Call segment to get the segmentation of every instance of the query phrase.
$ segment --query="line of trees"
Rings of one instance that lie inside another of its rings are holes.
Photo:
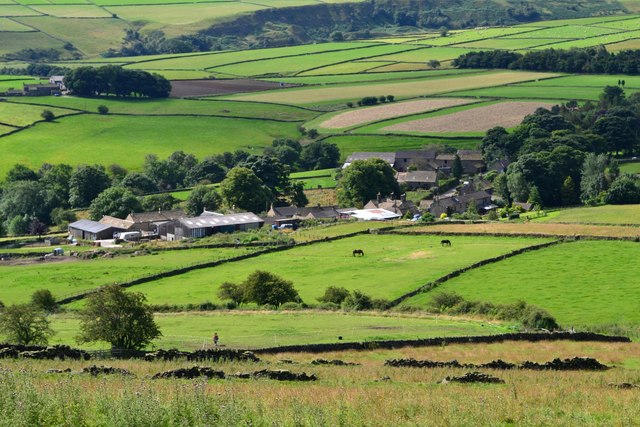
[[[169,96],[171,89],[171,83],[161,75],[140,70],[131,70],[113,65],[108,65],[96,68],[88,66],[72,69],[65,74],[64,82],[66,87],[75,95],[82,96],[114,95],[121,97],[134,97],[165,98]]]
[[[607,203],[640,203],[640,182],[635,175],[621,174],[615,157],[636,155],[640,150],[640,96],[625,97],[623,89],[618,86],[606,86],[598,103],[587,102],[580,106],[575,100],[555,106],[551,110],[539,109],[510,132],[500,126],[490,129],[482,140],[482,150],[486,161],[490,164],[496,160],[506,159],[511,162],[506,172],[495,177],[494,184],[496,191],[510,205],[512,201],[529,202],[537,205],[554,206]]]
[[[470,52],[462,55],[455,59],[452,64],[459,68],[492,68],[576,73],[613,74],[621,74],[636,75],[640,73],[640,50],[626,50],[615,53],[607,51],[603,46],[584,48],[574,48],[566,50],[556,49],[531,50],[523,54],[501,50],[497,50]]]

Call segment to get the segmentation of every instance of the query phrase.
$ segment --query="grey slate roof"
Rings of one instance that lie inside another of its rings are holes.
[[[398,172],[397,177],[398,182],[406,182],[429,183],[437,183],[437,173],[434,171],[410,171],[408,172]]]
[[[191,229],[206,228],[254,223],[262,223],[265,221],[251,212],[244,212],[246,213],[241,213],[219,216],[203,216],[188,218],[181,218],[177,220],[185,227]]]
[[[72,228],[89,232],[93,233],[97,233],[114,227],[111,225],[103,224],[95,221],[83,219],[84,220],[79,220],[68,225]]]
[[[127,220],[136,223],[151,222],[172,220],[186,217],[185,211],[178,209],[174,210],[162,211],[155,211],[136,213],[132,213],[128,215]]]
[[[349,164],[356,160],[365,160],[372,159],[376,158],[381,159],[392,165],[395,163],[396,156],[395,152],[354,152],[346,159],[345,164]]]

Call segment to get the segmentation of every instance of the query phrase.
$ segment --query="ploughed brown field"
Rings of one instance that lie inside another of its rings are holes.
[[[496,104],[474,108],[450,114],[399,123],[382,129],[386,131],[431,132],[482,132],[496,126],[501,126],[507,128],[517,126],[526,115],[533,113],[538,107],[551,108],[553,104],[537,102],[505,102]]]
[[[226,94],[261,91],[296,86],[291,84],[264,81],[249,79],[239,79],[235,80],[188,80],[172,81],[171,97],[181,97],[210,96]]]
[[[434,99],[411,101],[399,103],[393,103],[384,105],[344,112],[333,117],[321,123],[321,127],[333,129],[349,127],[370,122],[412,114],[437,110],[443,108],[460,105],[468,104],[474,102],[472,99],[448,98],[441,98],[439,99]]]

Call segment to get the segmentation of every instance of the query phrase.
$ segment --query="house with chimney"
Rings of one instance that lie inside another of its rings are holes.
[[[406,194],[402,194],[398,199],[393,193],[387,197],[383,197],[378,193],[376,200],[371,200],[365,205],[363,209],[382,209],[391,212],[400,216],[405,216],[407,213],[411,215],[418,214],[418,207],[411,201],[406,199]]]

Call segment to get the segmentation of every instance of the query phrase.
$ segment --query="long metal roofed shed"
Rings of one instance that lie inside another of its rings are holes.
[[[260,228],[264,224],[264,220],[254,214],[249,212],[218,216],[209,215],[187,218],[181,218],[169,224],[165,232],[168,240],[203,237],[220,232],[226,232],[243,231]]]
[[[117,231],[124,231],[125,229],[111,225],[89,220],[80,220],[69,224],[68,228],[70,235],[80,240],[100,240],[113,238],[113,233]]]

